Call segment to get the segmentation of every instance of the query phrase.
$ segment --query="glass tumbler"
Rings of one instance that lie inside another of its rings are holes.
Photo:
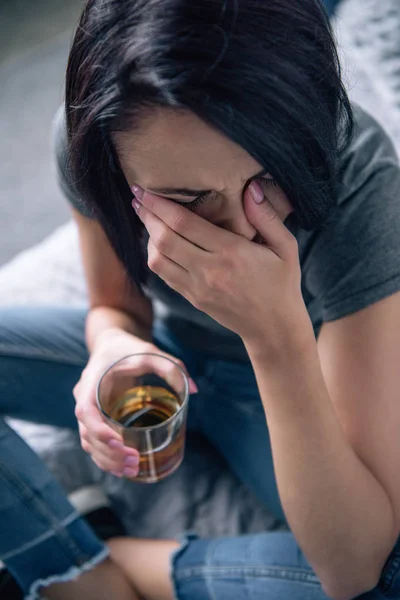
[[[139,353],[123,357],[107,368],[97,386],[97,401],[98,407],[105,421],[122,436],[125,444],[137,450],[140,454],[139,473],[133,480],[138,482],[149,483],[157,482],[171,475],[180,465],[184,456],[189,389],[188,377],[181,367],[171,359],[159,354],[151,353]]]

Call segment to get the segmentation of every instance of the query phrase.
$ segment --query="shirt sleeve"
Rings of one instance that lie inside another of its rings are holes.
[[[332,221],[316,234],[303,274],[306,287],[319,302],[322,321],[333,321],[360,310],[400,290],[400,165],[394,146],[388,135],[370,115],[357,108],[357,133],[351,148],[344,159],[338,203]]]
[[[93,218],[91,212],[79,195],[74,184],[72,174],[69,167],[67,131],[64,106],[62,104],[59,108],[54,118],[52,126],[52,141],[53,159],[55,163],[55,169],[57,180],[61,190],[68,202],[84,216],[89,218]]]

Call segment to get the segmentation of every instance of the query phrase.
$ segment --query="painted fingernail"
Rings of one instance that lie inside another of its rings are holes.
[[[127,467],[128,468],[124,468],[123,472],[123,476],[128,477],[136,477],[138,473],[139,469],[137,468],[135,469]]]
[[[193,379],[189,378],[189,390],[190,394],[198,393],[198,391],[199,391],[197,386]]]
[[[124,461],[125,466],[128,467],[137,467],[139,463],[139,458],[136,456],[127,456]]]
[[[132,206],[136,212],[137,213],[138,213],[141,207],[141,205],[139,201],[134,198],[132,202]]]
[[[142,200],[142,199],[144,195],[144,189],[137,185],[133,185],[131,189],[134,194],[139,201]]]
[[[123,449],[124,447],[124,445],[120,442],[114,439],[113,439],[108,442],[108,446],[114,449]]]
[[[250,191],[252,195],[254,201],[258,204],[262,203],[265,198],[263,191],[260,185],[255,181],[253,181],[250,185]]]

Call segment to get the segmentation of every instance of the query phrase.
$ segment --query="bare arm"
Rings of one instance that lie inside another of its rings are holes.
[[[86,341],[91,352],[107,337],[111,339],[114,335],[120,338],[126,334],[151,342],[153,314],[151,302],[127,284],[126,272],[111,247],[101,226],[73,209],[73,216],[78,226],[81,252],[88,289],[90,308],[86,324]],[[169,577],[169,557],[172,551],[180,545],[176,542],[122,539],[110,540],[111,559],[85,575],[81,576],[78,581],[55,585],[46,589],[46,595],[55,600],[62,600],[76,596],[88,598],[113,597],[135,600],[141,598],[148,600],[172,600],[173,594],[171,581]],[[95,419],[92,414],[89,422],[94,423]],[[105,446],[101,453],[106,452]]]
[[[322,325],[317,344],[307,314],[300,325],[308,335],[308,342],[284,342],[285,351],[280,353],[281,359],[271,366],[270,356],[263,356],[263,346],[247,347],[255,372],[268,423],[277,482],[281,500],[290,528],[328,596],[340,600],[353,598],[373,589],[378,583],[385,563],[399,535],[400,491],[398,480],[398,466],[400,457],[398,394],[400,379],[398,365],[399,331],[395,324],[400,322],[400,292],[346,317]]]
[[[86,325],[86,341],[91,351],[103,334],[111,335],[113,331],[117,332],[124,331],[147,341],[151,341],[151,334],[153,314],[151,301],[143,296],[140,292],[129,285],[126,272],[116,255],[100,225],[96,222],[81,215],[77,210],[73,209],[73,215],[78,227],[81,252],[88,289],[90,308]]]
[[[73,210],[73,215],[78,227],[83,263],[87,282],[90,306],[86,324],[86,339],[90,352],[90,359],[73,391],[76,402],[75,414],[77,418],[82,447],[100,468],[118,475],[133,477],[137,475],[139,458],[136,450],[125,446],[121,436],[104,422],[96,403],[96,386],[105,369],[116,360],[127,354],[152,350],[151,336],[153,315],[151,302],[129,283],[126,272],[117,257],[100,225]]]

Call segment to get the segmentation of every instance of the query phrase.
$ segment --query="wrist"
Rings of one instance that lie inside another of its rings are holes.
[[[114,340],[122,339],[129,335],[127,331],[119,327],[115,326],[111,326],[101,330],[96,335],[92,336],[91,341],[91,350],[94,351],[99,347],[110,343],[116,341]]]
[[[285,320],[280,326],[277,323],[272,331],[265,332],[260,326],[258,334],[251,339],[243,339],[247,352],[252,363],[261,361],[266,365],[272,369],[283,367],[284,368],[294,361],[299,362],[316,350],[316,340],[311,320],[304,305],[304,310],[301,310],[292,317]]]
[[[141,345],[153,343],[151,337],[145,338],[137,334],[116,326],[112,326],[103,330],[96,335],[91,344],[91,352],[97,351],[100,348],[106,348],[117,347],[122,349],[127,346],[132,348],[132,343],[136,342]]]
[[[145,321],[124,311],[106,306],[96,306],[91,308],[87,316],[85,328],[85,335],[88,347],[91,351],[106,339],[108,341],[117,338],[127,339],[126,336],[132,339],[132,337],[143,340],[147,342],[152,342],[152,318]]]

